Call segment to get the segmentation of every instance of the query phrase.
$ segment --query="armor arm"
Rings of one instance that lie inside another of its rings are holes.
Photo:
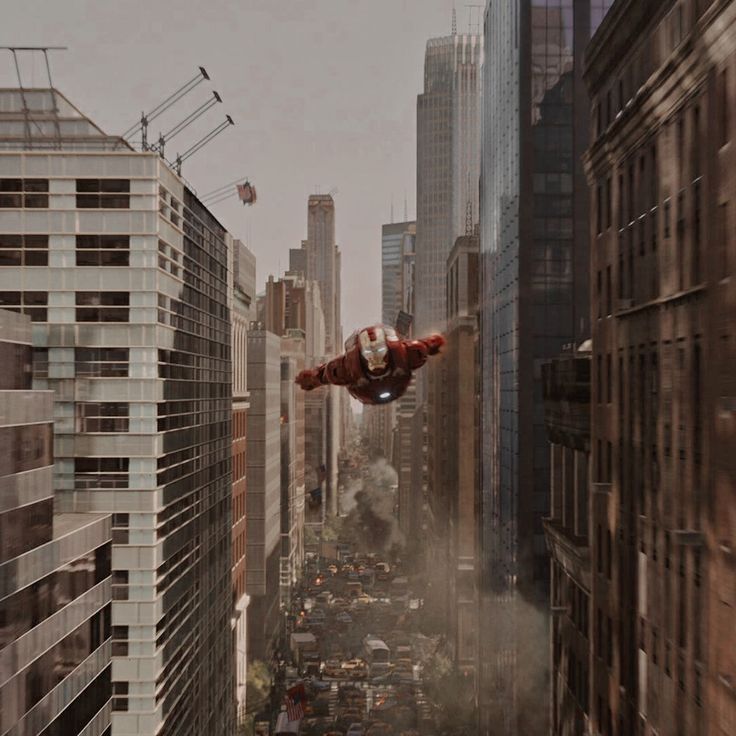
[[[445,344],[445,340],[439,333],[420,340],[412,340],[405,343],[410,370],[414,370],[422,366],[426,361],[429,356],[438,354],[441,347]]]
[[[324,385],[331,384],[340,386],[353,383],[347,365],[346,356],[342,355],[324,364],[322,364],[314,368],[301,371],[296,378],[296,382],[303,390],[310,391]]]

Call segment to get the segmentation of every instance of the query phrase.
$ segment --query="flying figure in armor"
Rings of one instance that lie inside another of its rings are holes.
[[[365,404],[385,404],[400,398],[405,392],[411,380],[413,371],[423,366],[429,356],[436,355],[446,342],[440,334],[434,334],[422,339],[401,339],[393,328],[385,325],[375,325],[354,332],[345,342],[345,353],[324,364],[300,372],[295,381],[302,389],[309,391],[327,384],[346,387],[351,396]]]

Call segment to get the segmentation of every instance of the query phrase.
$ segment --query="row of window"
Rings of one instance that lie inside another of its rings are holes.
[[[130,181],[126,179],[76,179],[76,208],[81,209],[130,209]],[[0,183],[0,208],[49,208],[49,180],[38,178],[1,178]]]

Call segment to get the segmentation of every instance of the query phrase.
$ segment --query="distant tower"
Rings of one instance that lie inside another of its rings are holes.
[[[456,9],[453,3],[452,14],[452,34],[453,36],[457,35],[457,24]]]

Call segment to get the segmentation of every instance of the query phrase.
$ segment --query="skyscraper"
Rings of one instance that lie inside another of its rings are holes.
[[[306,252],[306,276],[308,280],[318,282],[325,323],[326,354],[330,357],[340,352],[342,345],[340,275],[341,259],[339,249],[335,241],[335,205],[331,195],[314,194],[309,196],[308,203],[307,240],[302,242],[302,246]],[[326,461],[326,497],[324,503],[324,511],[332,516],[338,513],[337,485],[338,473],[338,452],[341,446],[342,410],[341,406],[342,394],[337,387],[328,386],[320,391],[327,396],[325,407],[326,413],[325,425],[326,431],[325,453]]]
[[[736,729],[736,569],[734,554],[736,547],[736,349],[736,240],[733,217],[736,186],[734,93],[736,74],[736,4],[666,0],[652,5],[623,0],[614,4],[586,52],[586,76],[594,109],[586,167],[594,206],[590,234],[593,342],[591,451],[595,487],[591,518],[591,729],[605,733],[655,733],[694,736],[725,736]]]
[[[466,234],[466,217],[470,210],[471,228],[478,215],[478,189],[480,137],[480,68],[483,38],[476,35],[453,35],[429,40],[426,48],[423,92],[417,97],[417,181],[416,260],[416,323],[418,332],[423,333],[442,326],[445,319],[445,287],[444,278],[446,261],[456,237]]]
[[[248,336],[248,387],[250,399],[247,421],[246,565],[246,591],[250,598],[248,608],[247,643],[248,661],[269,660],[280,631],[279,594],[280,578],[281,502],[281,438],[280,434],[281,380],[280,337],[264,329],[260,323],[252,323]]]
[[[338,251],[335,238],[335,205],[331,195],[321,195],[313,194],[308,198],[307,240],[302,244],[306,252],[306,276],[308,280],[316,281],[319,285],[325,319],[326,341],[326,349],[328,354],[339,352],[341,346],[339,341],[340,329],[339,295],[338,286],[340,282],[338,271],[339,270]]]
[[[111,518],[108,514],[54,513],[53,482],[53,391],[32,390],[31,322],[29,318],[0,309],[0,519],[0,734],[46,734],[76,736],[82,734],[110,734],[111,696]],[[46,367],[37,362],[36,368],[40,373]]]
[[[246,555],[247,425],[248,396],[247,383],[247,332],[255,310],[256,259],[250,250],[240,240],[234,240],[232,252],[233,265],[232,270],[231,298],[233,385],[232,432],[233,451],[232,486],[232,550],[234,618],[234,647],[235,655],[234,672],[239,725],[244,717],[246,686],[247,644],[246,630],[248,597],[246,590]]]
[[[399,311],[403,309],[402,289],[403,283],[404,253],[414,253],[416,233],[416,222],[387,223],[382,226],[382,292],[381,303],[383,323],[394,327]]]
[[[37,386],[55,390],[56,505],[63,512],[112,512],[114,531],[112,629],[113,733],[165,736],[230,732],[233,726],[231,532],[231,409],[230,314],[228,304],[229,233],[157,154],[133,152],[121,139],[107,136],[55,90],[0,91],[0,227],[4,264],[0,271],[0,305],[31,316],[35,357],[49,368]]]
[[[542,399],[541,362],[558,355],[566,344],[580,342],[589,335],[588,273],[589,263],[587,186],[580,161],[587,142],[589,100],[582,79],[582,56],[599,2],[556,2],[520,0],[507,3],[487,2],[485,16],[480,222],[482,287],[480,300],[482,392],[481,434],[483,617],[492,622],[481,652],[481,734],[497,731],[505,736],[548,733],[545,718],[547,677],[540,649],[546,646],[548,563],[541,519],[548,514],[549,465]]]

